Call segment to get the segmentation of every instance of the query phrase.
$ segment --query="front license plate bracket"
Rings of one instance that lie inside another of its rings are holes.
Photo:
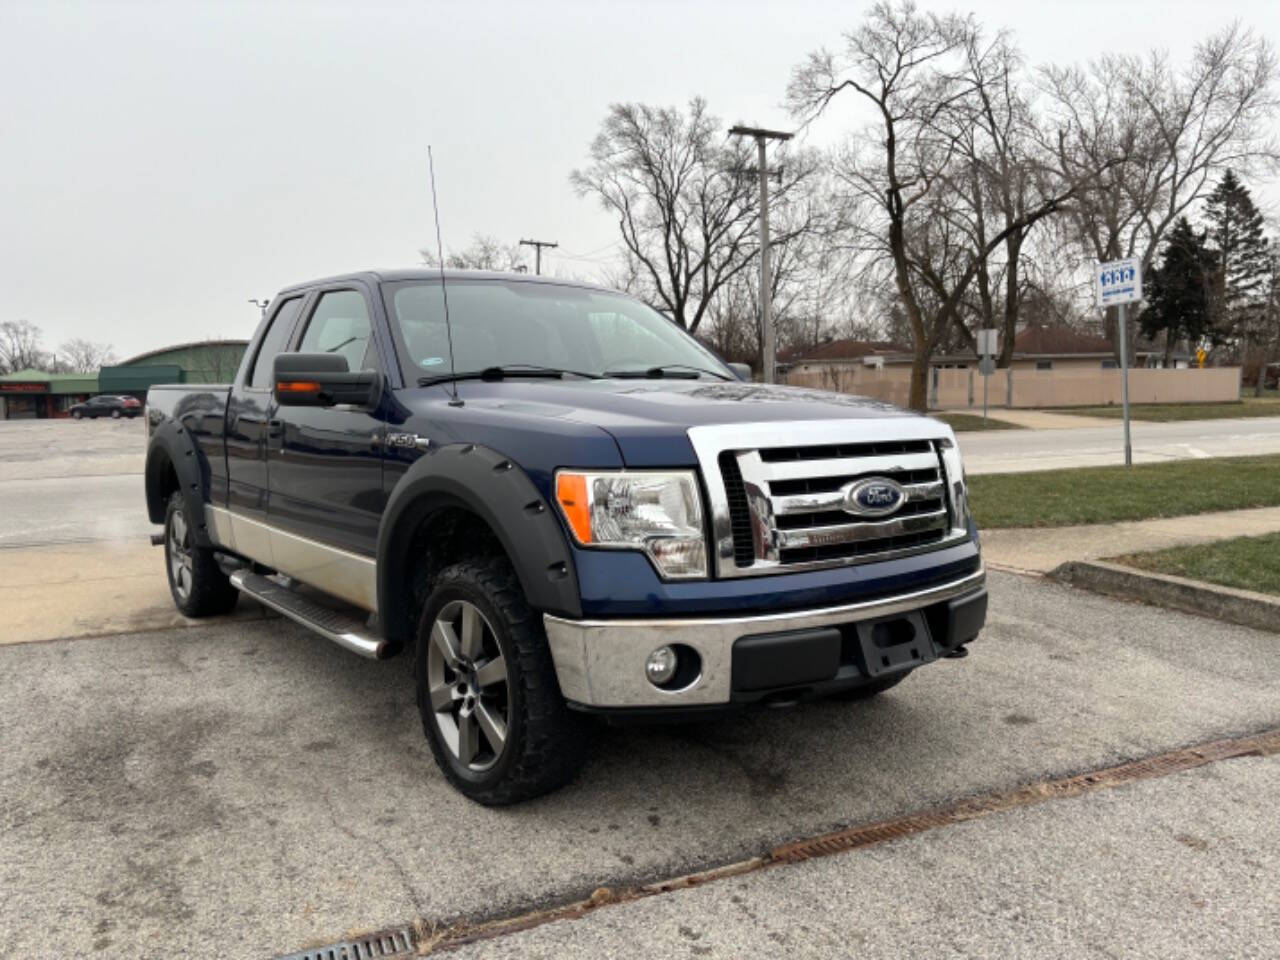
[[[860,622],[856,626],[863,662],[859,665],[867,677],[874,678],[912,668],[936,660],[936,652],[926,620],[922,613],[916,612],[875,620]]]

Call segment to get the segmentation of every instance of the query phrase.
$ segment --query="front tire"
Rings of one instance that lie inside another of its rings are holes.
[[[111,417],[114,419],[119,419],[121,416],[121,411],[117,409],[113,409],[111,412]]]
[[[505,558],[493,557],[460,562],[441,571],[425,603],[418,629],[415,662],[418,704],[424,732],[438,766],[452,785],[467,797],[486,806],[518,803],[557,789],[575,778],[582,761],[582,738],[578,719],[569,711],[561,694],[540,618],[528,606],[517,577]]]
[[[238,592],[218,565],[211,548],[196,545],[182,492],[174,492],[169,501],[166,514],[164,544],[166,569],[171,593],[176,607],[184,615],[191,618],[199,618],[223,614],[233,609],[238,599]]]
[[[76,420],[82,419],[83,413],[79,410],[73,410],[71,414],[72,418]]]

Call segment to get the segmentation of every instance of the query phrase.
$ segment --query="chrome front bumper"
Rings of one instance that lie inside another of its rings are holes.
[[[753,616],[717,618],[570,620],[544,614],[546,632],[562,692],[568,700],[590,707],[673,707],[725,704],[731,701],[733,645],[744,636],[794,630],[829,627],[912,612],[963,595],[985,584],[985,567],[978,571],[958,580],[920,591],[857,604]],[[654,686],[645,678],[644,665],[649,652],[662,645],[678,643],[694,648],[701,657],[702,671],[695,682],[678,691],[667,691]]]

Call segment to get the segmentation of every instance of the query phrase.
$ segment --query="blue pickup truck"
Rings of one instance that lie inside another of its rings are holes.
[[[177,608],[191,618],[226,613],[243,593],[363,657],[409,657],[425,735],[443,775],[466,796],[490,805],[521,801],[568,783],[581,765],[585,716],[655,719],[822,696],[865,697],[888,689],[922,664],[964,654],[986,617],[985,575],[956,440],[947,425],[865,398],[751,382],[661,315],[627,295],[589,285],[516,275],[408,270],[358,273],[289,287],[274,298],[231,386],[159,385],[147,397],[146,499]]]

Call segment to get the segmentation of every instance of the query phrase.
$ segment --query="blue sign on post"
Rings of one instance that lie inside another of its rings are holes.
[[[1141,262],[1137,257],[1096,264],[1095,285],[1099,307],[1105,309],[1115,305],[1118,309],[1118,335],[1120,351],[1124,436],[1124,457],[1126,466],[1132,465],[1132,449],[1129,407],[1126,311],[1126,304],[1140,301],[1143,295],[1142,284]]]
[[[1100,307],[1104,309],[1111,306],[1140,301],[1143,295],[1141,269],[1141,261],[1135,258],[1098,263],[1095,276],[1097,300]]]

